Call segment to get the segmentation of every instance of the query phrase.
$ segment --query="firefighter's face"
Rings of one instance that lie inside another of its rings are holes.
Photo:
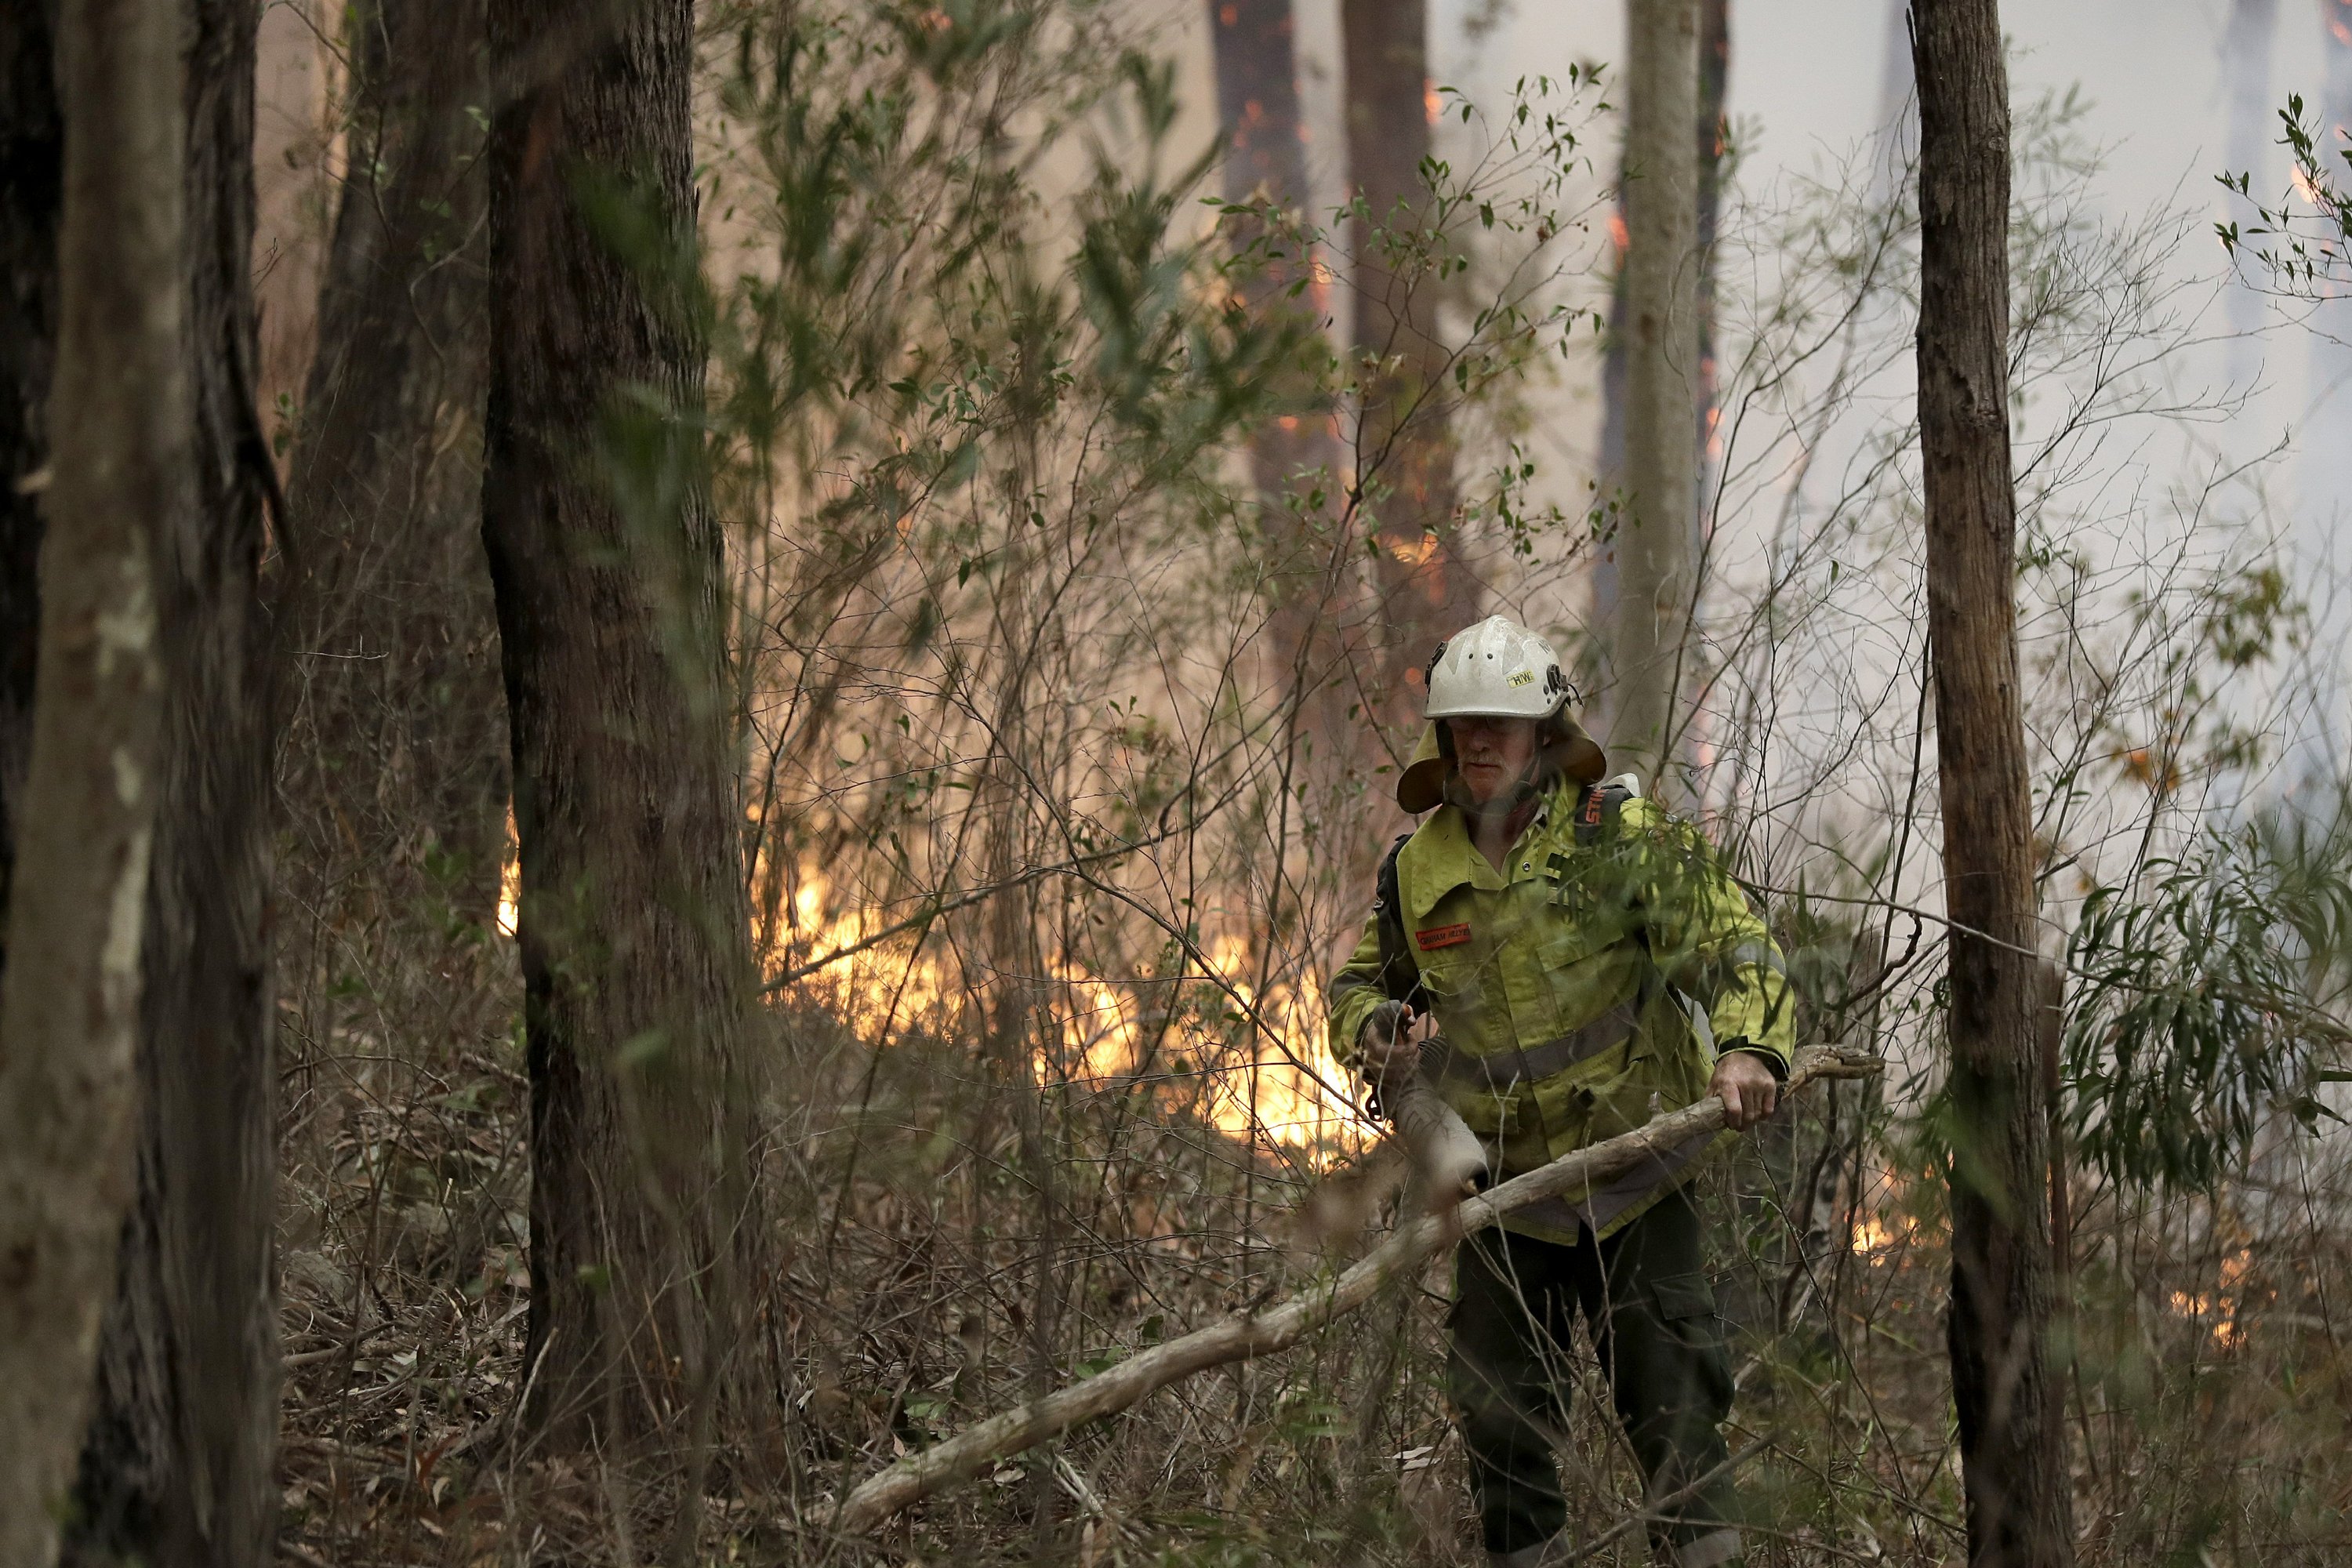
[[[1528,774],[1537,755],[1538,721],[1526,718],[1457,718],[1449,721],[1455,754],[1456,768],[1470,797],[1483,806],[1507,795]]]

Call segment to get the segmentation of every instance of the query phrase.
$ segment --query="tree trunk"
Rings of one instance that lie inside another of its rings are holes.
[[[1727,134],[1726,106],[1729,57],[1728,0],[1699,0],[1696,223],[1700,374],[1694,386],[1699,443],[1697,496],[1694,515],[1694,549],[1704,548],[1702,520],[1714,450],[1716,418],[1713,351],[1714,259]],[[1621,176],[1611,228],[1614,270],[1601,373],[1602,423],[1595,469],[1597,491],[1604,498],[1616,495],[1626,482],[1628,361],[1625,188],[1621,153]],[[1613,542],[1596,552],[1591,567],[1592,627],[1613,627],[1619,599],[1617,556]]]
[[[1962,1465],[1970,1560],[1980,1568],[2072,1562],[2069,1470],[2049,1326],[2053,1308],[2047,1133],[2036,1011],[2037,900],[2015,630],[2014,500],[2008,424],[2009,107],[1996,0],[1917,0],[1912,14],[1920,111],[1921,296],[1917,366],[1927,541],[1927,574],[1949,932],[1952,1276],[1948,1341]]]
[[[1344,546],[1335,553],[1317,528],[1318,510],[1307,508],[1294,476],[1320,468],[1338,478],[1339,456],[1328,416],[1320,409],[1276,416],[1252,430],[1249,444],[1252,476],[1261,503],[1276,584],[1270,662],[1282,687],[1325,688],[1339,660],[1340,646],[1334,631],[1339,576],[1352,558]],[[1265,202],[1305,217],[1311,201],[1297,75],[1292,0],[1209,0],[1220,119],[1229,136],[1223,172],[1224,198],[1234,205]],[[1314,275],[1308,248],[1275,237],[1262,269],[1251,281],[1255,313],[1273,330],[1319,331],[1327,292]],[[1253,219],[1227,218],[1236,250],[1264,238],[1264,226]],[[1336,735],[1344,716],[1325,702],[1310,727]]]
[[[694,218],[689,112],[693,33],[689,0],[495,0],[490,12],[491,76],[514,89],[500,99],[490,135],[491,351],[483,525],[496,596],[509,717],[521,877],[520,931],[533,1111],[529,1431],[561,1452],[596,1444],[625,1453],[684,1404],[706,1414],[733,1327],[730,1249],[750,1227],[745,1218],[747,934],[723,676],[721,536],[709,501],[698,432],[704,362],[688,315]]]
[[[1611,644],[1611,749],[1614,761],[1654,778],[1661,773],[1673,743],[1690,607],[1696,460],[1692,423],[1698,368],[1696,221],[1697,0],[1628,0],[1626,172],[1622,183],[1626,233],[1625,507],[1615,535],[1617,582]]]
[[[85,1436],[68,1561],[262,1565],[269,1561],[277,1509],[278,1327],[274,1279],[276,1076],[268,931],[273,714],[271,623],[261,595],[265,499],[276,482],[253,405],[257,325],[250,275],[256,0],[192,0],[172,8],[189,46],[185,106],[186,325],[178,351],[194,384],[194,491],[177,510],[159,563],[161,650],[170,677],[159,809],[146,901],[139,1050],[142,1103],[135,1205],[123,1232],[121,1277],[101,1343],[97,1407]]]
[[[1223,172],[1225,201],[1236,204],[1268,202],[1286,211],[1305,216],[1311,201],[1297,77],[1292,0],[1210,0],[1219,115],[1229,142]],[[1328,458],[1328,432],[1311,419],[1294,418],[1252,433],[1253,474],[1263,495],[1282,494],[1297,467]],[[1294,313],[1320,315],[1320,293],[1311,279],[1311,258],[1305,249],[1277,243],[1258,282],[1259,299],[1251,301],[1261,316]],[[1258,225],[1230,220],[1237,247],[1261,237]],[[1303,276],[1309,279],[1302,305],[1290,300],[1289,290]]]
[[[1352,225],[1355,346],[1361,384],[1355,486],[1384,494],[1367,508],[1376,521],[1375,574],[1386,621],[1389,719],[1418,721],[1423,673],[1436,643],[1475,617],[1480,596],[1454,527],[1454,454],[1445,383],[1449,359],[1438,320],[1440,280],[1430,268],[1411,259],[1416,236],[1430,221],[1430,196],[1419,166],[1430,152],[1434,89],[1426,70],[1426,0],[1342,0],[1349,177],[1360,211]]]
[[[494,614],[479,527],[481,425],[486,371],[483,137],[474,116],[487,100],[485,0],[383,0],[354,12],[349,166],[320,301],[319,346],[305,394],[290,485],[295,513],[294,700],[282,767],[292,826],[294,902],[338,924],[427,937],[448,927],[442,907],[486,927],[496,913],[508,793]]]
[[[5,973],[5,923],[17,822],[30,754],[39,618],[38,581],[42,500],[31,479],[47,460],[47,407],[58,327],[58,239],[61,205],[62,127],[54,83],[54,0],[26,0],[0,9],[0,973]]]
[[[1696,351],[1693,392],[1697,439],[1691,547],[1694,562],[1706,562],[1712,500],[1710,492],[1720,454],[1716,353],[1717,243],[1719,233],[1724,169],[1729,130],[1726,111],[1729,59],[1728,0],[1699,0],[1695,231]]]
[[[1700,0],[1696,232],[1697,344],[1693,392],[1696,427],[1692,522],[1689,536],[1693,576],[1685,612],[1695,625],[1715,565],[1712,549],[1723,453],[1718,399],[1717,344],[1717,251],[1729,132],[1727,111],[1729,58],[1728,0]],[[1714,673],[1694,659],[1685,665],[1685,682],[1694,694],[1679,748],[1691,770],[1691,787],[1701,794],[1707,790],[1715,744],[1712,705],[1706,699]]]
[[[141,911],[158,807],[165,665],[157,628],[158,549],[191,495],[191,403],[184,366],[182,122],[177,5],[170,0],[87,0],[61,16],[57,38],[58,97],[75,110],[63,142],[57,357],[49,428],[55,429],[32,740],[8,918],[12,960],[0,986],[0,1562],[37,1566],[52,1561],[89,1394],[90,1373],[129,1199],[142,939]]]

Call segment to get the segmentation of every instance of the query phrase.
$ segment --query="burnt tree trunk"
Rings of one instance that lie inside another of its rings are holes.
[[[266,501],[276,483],[252,399],[257,324],[250,279],[256,0],[192,0],[176,8],[186,46],[186,320],[182,352],[192,383],[195,415],[194,495],[173,518],[159,559],[160,644],[168,675],[161,801],[146,902],[139,1058],[142,1090],[135,1204],[123,1234],[120,1286],[104,1330],[96,1411],[85,1439],[68,1561],[255,1565],[269,1562],[277,1509],[278,1329],[274,1279],[276,1076],[268,931],[273,700],[270,622],[262,595]]]
[[[2051,1566],[2071,1563],[2070,1484],[2056,1361],[2047,1335],[2053,1310],[2047,1130],[2037,1023],[2037,895],[2031,834],[2031,785],[2021,710],[2015,615],[2014,504],[2008,418],[2009,104],[1996,0],[1916,0],[1912,19],[1920,117],[1921,296],[1917,359],[1929,616],[1949,933],[1952,1280],[1948,1331],[1972,1564]]]
[[[1438,310],[1441,283],[1417,238],[1430,224],[1432,201],[1420,167],[1430,152],[1434,89],[1426,66],[1426,0],[1343,0],[1341,10],[1349,187],[1357,213],[1351,226],[1354,306],[1352,335],[1360,388],[1354,482],[1375,522],[1375,578],[1386,623],[1382,691],[1394,721],[1418,721],[1423,674],[1436,642],[1474,619],[1481,598],[1454,526],[1457,491],[1446,376],[1451,355],[1442,338]]]
[[[486,100],[486,0],[380,0],[354,10],[350,38],[353,72],[348,168],[320,300],[319,347],[305,391],[289,483],[295,521],[289,724],[280,761],[290,818],[289,879],[294,901],[333,925],[426,940],[449,927],[446,909],[481,927],[494,919],[505,843],[506,754],[493,608],[479,527],[481,427],[486,371],[483,136],[476,117]]]
[[[56,434],[47,489],[33,730],[16,815],[16,861],[6,917],[12,962],[0,984],[0,1561],[38,1568],[53,1560],[68,1499],[104,1310],[112,1295],[131,1183],[142,996],[142,907],[159,815],[166,657],[158,632],[159,558],[190,497],[193,413],[184,367],[183,120],[174,0],[92,0],[58,17],[55,51],[58,100],[73,107],[61,146],[51,428]]]
[[[706,1414],[736,1320],[730,1272],[746,1207],[743,1062],[749,954],[722,661],[722,539],[709,500],[698,433],[704,360],[688,313],[695,209],[689,114],[693,32],[689,0],[493,0],[490,68],[502,90],[490,134],[491,349],[483,520],[501,637],[521,870],[520,935],[532,1103],[529,1434],[561,1451],[599,1443],[625,1455],[682,1406]]]

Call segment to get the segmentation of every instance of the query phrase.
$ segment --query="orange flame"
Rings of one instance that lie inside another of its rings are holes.
[[[1212,1125],[1236,1138],[1270,1140],[1318,1169],[1360,1143],[1366,1129],[1354,1107],[1328,1088],[1347,1081],[1323,1038],[1323,997],[1316,984],[1255,986],[1255,955],[1246,939],[1229,934],[1206,943],[1202,956],[1225,995],[1244,1005],[1261,1025],[1246,1060],[1231,1062],[1223,1039],[1188,1038],[1178,1054],[1203,1064],[1202,1110]],[[849,956],[795,983],[793,988],[883,1043],[912,1027],[952,1028],[966,1022],[970,994],[944,960],[914,945],[910,933]],[[1140,1071],[1162,1020],[1150,1025],[1132,990],[1065,960],[1047,965],[1055,995],[1046,1007],[1055,1037],[1031,1052],[1031,1072],[1039,1088],[1066,1084],[1103,1089]],[[889,923],[878,910],[833,908],[832,884],[821,871],[804,871],[792,898],[789,935],[764,957],[769,978],[861,942]]]
[[[496,916],[497,930],[500,935],[509,938],[517,936],[520,888],[519,840],[512,807],[510,803],[506,815],[506,846],[501,865],[499,899]]]

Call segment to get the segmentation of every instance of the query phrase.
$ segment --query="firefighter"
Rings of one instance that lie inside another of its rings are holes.
[[[1569,713],[1571,691],[1547,641],[1498,615],[1442,643],[1428,668],[1424,738],[1396,787],[1400,805],[1426,818],[1382,862],[1371,922],[1330,988],[1333,1050],[1371,1086],[1419,1072],[1481,1139],[1498,1180],[1528,1171],[1713,1093],[1727,1104],[1727,1141],[1772,1113],[1787,1069],[1794,1024],[1783,963],[1766,929],[1698,832],[1643,798],[1630,774],[1604,783],[1604,754]],[[1570,1552],[1552,1438],[1568,1415],[1570,1327],[1582,1314],[1656,1512],[1653,1547],[1674,1568],[1714,1568],[1741,1557],[1721,1432],[1734,1392],[1725,1336],[1704,1263],[1700,1220],[1685,1188],[1715,1138],[1701,1138],[1632,1173],[1522,1210],[1465,1240],[1457,1252],[1447,1372],[1489,1558],[1499,1568],[1540,1568]]]

